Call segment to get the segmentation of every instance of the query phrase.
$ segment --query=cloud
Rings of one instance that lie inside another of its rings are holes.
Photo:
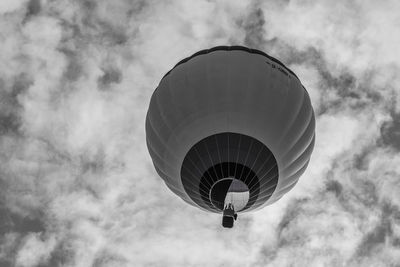
[[[24,6],[24,4],[28,1],[26,0],[5,0],[0,3],[0,14],[4,14],[16,11]]]
[[[399,19],[397,2],[352,1],[177,1],[31,1],[2,1],[0,5],[0,177],[0,256],[2,266],[255,266],[396,266],[400,260],[400,167],[398,132],[399,96]],[[144,120],[150,97],[162,76],[179,60],[199,50],[221,44],[243,44],[260,49],[280,59],[296,72],[309,92],[317,115],[316,146],[309,167],[294,189],[275,204],[257,212],[241,215],[234,229],[227,231],[220,227],[220,217],[189,206],[170,192],[155,172],[145,145]]]
[[[36,234],[28,234],[23,242],[23,244],[18,253],[16,261],[16,266],[33,266],[37,265],[42,262],[46,261],[50,256],[52,250],[56,243],[54,237],[50,238],[45,238],[44,240],[39,236],[35,233]]]

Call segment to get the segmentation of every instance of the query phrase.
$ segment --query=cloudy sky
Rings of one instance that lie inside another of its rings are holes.
[[[369,0],[302,0],[279,1],[133,0],[0,0],[0,266],[95,266],[400,266],[400,2],[396,0],[377,1]],[[278,202],[259,211],[241,216],[232,230],[222,229],[219,215],[207,213],[186,204],[170,192],[155,172],[145,144],[144,120],[151,94],[164,74],[181,59],[199,50],[215,46],[236,44],[259,49],[278,58],[294,71],[310,93],[317,120],[315,149],[309,167],[294,189]]]

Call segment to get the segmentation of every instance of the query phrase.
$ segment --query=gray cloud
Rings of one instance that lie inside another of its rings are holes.
[[[390,146],[398,150],[400,149],[400,115],[399,113],[391,112],[391,120],[386,122],[382,124],[381,131],[381,140],[384,146],[385,145]]]
[[[38,15],[40,13],[42,4],[40,0],[30,0],[27,5],[26,17],[28,18],[32,16]]]
[[[254,8],[245,18],[241,25],[245,31],[246,34],[244,39],[244,43],[246,46],[258,49],[261,49],[263,45],[265,45],[265,31],[264,27],[265,23],[264,14],[263,10],[259,8]]]

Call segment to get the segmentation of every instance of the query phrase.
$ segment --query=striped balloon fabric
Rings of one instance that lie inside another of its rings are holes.
[[[147,144],[155,169],[171,190],[189,204],[213,212],[221,213],[228,196],[236,205],[236,211],[241,212],[253,210],[273,203],[294,187],[308,165],[315,141],[315,123],[314,112],[307,92],[296,75],[279,61],[260,51],[239,46],[221,46],[199,52],[181,61],[163,77],[159,85],[152,95],[146,119],[146,132]]]

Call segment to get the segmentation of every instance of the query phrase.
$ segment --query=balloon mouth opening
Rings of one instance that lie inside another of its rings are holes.
[[[247,185],[242,181],[233,177],[229,177],[218,180],[211,186],[211,188],[209,192],[209,199],[212,205],[216,208],[222,211],[223,210],[227,200],[227,196],[230,190],[231,192],[232,190],[232,185],[234,184],[242,188],[241,192],[249,192],[249,189]],[[247,198],[246,205],[248,200]],[[242,209],[243,207],[239,208]]]

